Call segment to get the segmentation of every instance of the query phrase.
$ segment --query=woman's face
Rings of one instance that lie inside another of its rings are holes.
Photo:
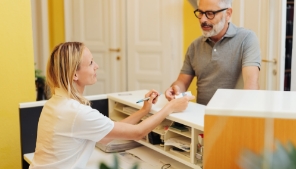
[[[74,80],[79,87],[83,90],[86,85],[91,85],[97,82],[96,74],[96,70],[100,67],[94,62],[93,57],[90,51],[87,47],[84,47],[82,54],[81,62],[80,65],[80,69],[76,71],[74,78]]]

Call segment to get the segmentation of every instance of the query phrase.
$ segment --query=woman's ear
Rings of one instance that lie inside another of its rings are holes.
[[[75,72],[73,80],[76,81],[78,80],[78,77],[76,73]]]

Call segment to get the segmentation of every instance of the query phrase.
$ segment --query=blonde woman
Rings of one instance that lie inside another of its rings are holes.
[[[56,46],[49,58],[47,63],[46,80],[53,96],[48,100],[44,106],[39,120],[36,147],[33,160],[30,169],[39,168],[85,168],[87,162],[95,147],[95,143],[99,141],[104,144],[114,139],[138,140],[142,138],[146,135],[165,119],[170,113],[182,111],[187,107],[188,101],[195,98],[192,96],[186,96],[182,98],[173,100],[166,105],[158,112],[140,123],[138,123],[142,117],[149,113],[152,105],[157,102],[158,91],[153,90],[149,91],[144,97],[150,97],[150,100],[146,101],[141,109],[125,119],[119,122],[112,122],[109,118],[104,116],[95,109],[91,109],[89,101],[83,95],[85,86],[94,84],[97,80],[96,71],[99,67],[94,61],[91,52],[83,43],[77,42],[67,42]]]

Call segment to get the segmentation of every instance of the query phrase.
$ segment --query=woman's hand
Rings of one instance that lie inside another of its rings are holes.
[[[148,113],[149,112],[150,112],[152,105],[153,103],[154,105],[157,101],[159,94],[156,90],[153,89],[151,90],[146,94],[145,93],[145,98],[150,97],[150,99],[146,101],[144,101],[144,106],[143,104],[142,110],[143,110]]]
[[[174,99],[167,103],[167,107],[168,105],[169,107],[172,111],[173,112],[179,112],[183,111],[187,108],[189,101],[195,99],[195,96],[183,96],[183,97],[176,99]]]

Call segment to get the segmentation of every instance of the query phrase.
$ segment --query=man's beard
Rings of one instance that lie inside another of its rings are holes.
[[[210,37],[215,36],[221,32],[224,27],[226,20],[226,16],[223,16],[221,20],[219,21],[220,22],[214,25],[208,24],[205,22],[204,21],[201,25],[201,27],[206,26],[211,26],[213,29],[209,31],[204,31],[202,28],[203,36],[208,37]]]

